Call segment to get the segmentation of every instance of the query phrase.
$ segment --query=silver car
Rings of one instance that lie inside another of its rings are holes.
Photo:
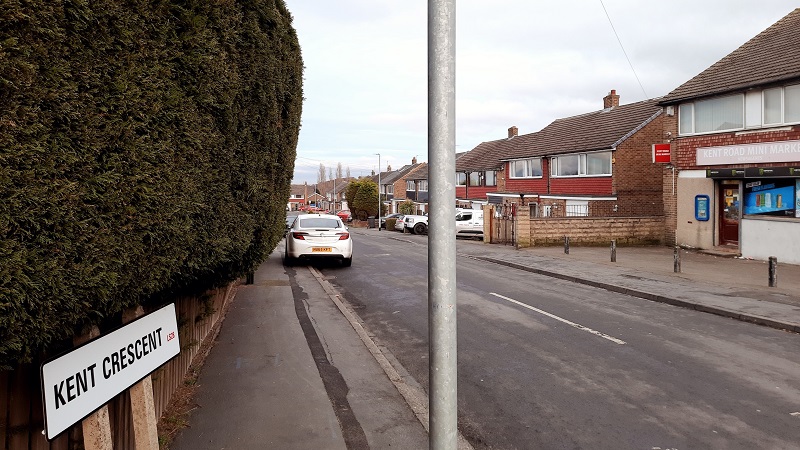
[[[307,260],[314,259],[339,259],[345,267],[351,266],[353,254],[352,238],[347,228],[338,216],[327,214],[300,214],[287,232],[285,239],[284,263],[290,265],[301,259]]]

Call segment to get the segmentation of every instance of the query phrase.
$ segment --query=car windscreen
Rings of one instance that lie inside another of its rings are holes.
[[[301,228],[339,228],[340,220],[329,218],[307,218],[305,219],[300,219],[298,226]]]

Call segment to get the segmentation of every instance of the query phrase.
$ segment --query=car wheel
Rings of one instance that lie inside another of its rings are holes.
[[[342,263],[343,267],[351,267],[352,263],[352,255],[350,258],[346,258],[342,260]]]
[[[416,223],[413,228],[413,232],[416,234],[422,234],[426,232],[426,228],[425,224],[421,223]]]

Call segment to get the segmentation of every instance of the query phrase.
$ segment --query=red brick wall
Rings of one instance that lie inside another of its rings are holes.
[[[614,182],[613,189],[617,196],[618,210],[625,215],[634,216],[651,216],[664,214],[663,193],[663,176],[664,164],[656,164],[652,162],[652,144],[668,142],[664,133],[664,114],[661,114],[624,142],[618,146],[614,156]]]
[[[520,179],[510,178],[505,182],[506,192],[517,192],[530,193],[547,194],[547,185],[546,174],[545,177],[539,178],[528,178]]]
[[[609,176],[605,177],[584,177],[562,178],[551,178],[550,194],[581,195],[612,195],[613,178]]]

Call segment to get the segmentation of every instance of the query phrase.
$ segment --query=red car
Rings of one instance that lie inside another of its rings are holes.
[[[347,222],[351,222],[352,220],[352,215],[350,211],[348,210],[341,210],[336,213],[337,216],[342,220]]]

